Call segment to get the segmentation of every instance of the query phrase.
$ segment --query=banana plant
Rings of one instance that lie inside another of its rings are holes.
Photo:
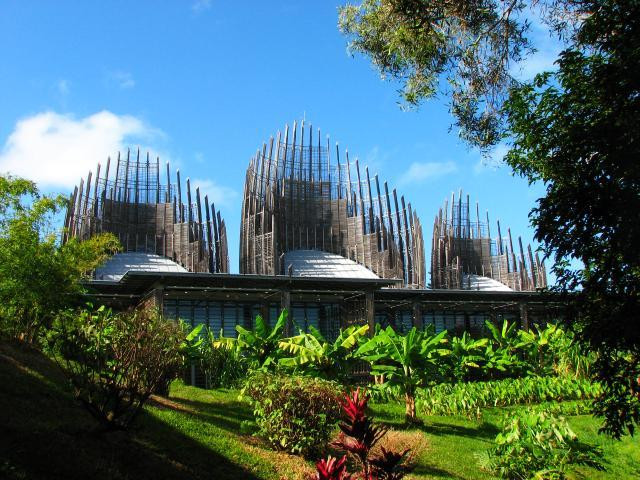
[[[349,364],[353,362],[353,353],[355,349],[362,341],[368,330],[368,325],[361,326],[351,326],[341,331],[336,341],[330,342],[314,327],[310,325],[308,334],[300,330],[299,335],[281,340],[278,345],[282,351],[294,355],[289,357],[280,358],[278,364],[284,367],[292,368],[297,372],[314,375],[330,379],[340,379],[349,374]]]
[[[253,330],[249,330],[237,325],[236,328],[238,334],[236,342],[251,365],[255,368],[267,369],[276,365],[276,359],[278,348],[288,317],[288,313],[286,309],[281,312],[278,319],[272,329],[268,326],[261,316],[258,315],[255,320],[255,326]]]
[[[518,356],[524,344],[519,337],[517,325],[515,322],[511,323],[505,319],[500,330],[491,321],[486,321],[485,324],[490,333],[488,344],[484,353],[486,361],[484,369],[487,374],[492,378],[502,378],[514,376],[519,374],[525,365]]]
[[[401,335],[395,332],[391,326],[378,331],[376,335],[358,348],[355,355],[369,362],[372,368],[372,374],[385,375],[385,381],[382,387],[396,387],[405,395],[406,419],[411,422],[416,420],[415,396],[417,388],[425,385],[428,379],[437,372],[438,360],[443,356],[447,355],[451,352],[444,347],[447,334],[446,330],[437,335],[433,334],[433,329],[419,331],[414,327],[405,335]]]
[[[544,329],[535,324],[530,331],[519,330],[519,336],[524,348],[527,363],[531,374],[545,375],[552,374],[555,363],[556,352],[562,343],[562,338],[565,332],[555,324],[549,324]]]
[[[179,351],[185,360],[185,364],[189,365],[196,361],[200,358],[200,351],[203,340],[200,334],[204,326],[202,323],[193,328],[182,320],[179,321],[180,326],[185,333],[185,337],[179,346]]]
[[[490,320],[485,321],[485,324],[490,333],[490,340],[493,342],[496,349],[507,349],[511,353],[515,353],[515,351],[523,345],[520,339],[516,322],[510,323],[506,318],[503,322],[502,326],[499,330]]]
[[[451,340],[450,353],[450,363],[453,375],[456,380],[461,381],[469,380],[473,373],[481,368],[485,362],[485,356],[483,355],[489,340],[486,338],[475,340],[465,331],[461,337],[453,337]]]

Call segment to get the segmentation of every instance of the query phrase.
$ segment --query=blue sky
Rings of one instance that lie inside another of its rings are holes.
[[[544,189],[513,177],[506,166],[484,164],[478,151],[469,150],[449,128],[451,121],[444,100],[426,102],[417,112],[400,110],[396,85],[381,79],[366,58],[348,56],[345,39],[337,30],[337,7],[341,2],[318,1],[244,2],[205,1],[39,1],[3,0],[0,6],[0,170],[35,179],[44,191],[68,193],[84,174],[128,146],[145,148],[176,166],[215,201],[227,223],[232,271],[237,272],[239,224],[244,171],[254,151],[286,124],[303,117],[345,148],[396,187],[420,214],[428,248],[434,216],[445,198],[462,187],[480,207],[529,243],[533,235],[526,216]],[[559,47],[534,25],[533,37],[540,51],[522,67],[522,77],[550,65]]]

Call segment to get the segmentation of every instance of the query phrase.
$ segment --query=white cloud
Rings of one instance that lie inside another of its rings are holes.
[[[118,87],[122,89],[126,89],[133,88],[136,84],[132,74],[128,72],[120,71],[114,71],[109,74],[110,81],[114,82]]]
[[[452,173],[458,170],[457,165],[451,161],[446,162],[413,162],[408,169],[400,178],[399,182],[400,184],[421,183],[434,178],[440,177],[447,174]]]
[[[365,166],[368,166],[370,173],[372,176],[379,172],[383,170],[383,168],[387,163],[391,156],[390,152],[383,151],[378,147],[380,146],[374,145],[365,156]]]
[[[204,201],[204,196],[208,195],[209,202],[215,203],[216,209],[220,209],[221,206],[232,207],[237,204],[238,192],[232,188],[222,185],[221,185],[210,179],[201,179],[194,178],[190,182],[195,196],[195,189],[199,187],[202,201]]]
[[[481,174],[489,170],[494,170],[498,167],[503,164],[504,156],[508,153],[509,149],[508,145],[503,144],[499,144],[490,151],[486,155],[482,155],[479,160],[474,167],[474,174]]]
[[[535,75],[544,71],[552,71],[557,69],[554,63],[557,59],[560,52],[563,48],[563,42],[558,38],[556,34],[550,32],[548,25],[544,23],[540,17],[540,12],[530,8],[525,11],[525,15],[530,25],[528,36],[536,51],[528,56],[522,61],[512,66],[511,73],[517,79],[523,81],[531,80]]]
[[[89,170],[95,170],[97,163],[105,163],[107,156],[116,156],[118,151],[126,150],[126,142],[137,140],[146,140],[163,135],[160,131],[151,127],[138,118],[127,115],[118,115],[105,110],[83,118],[77,119],[71,115],[64,115],[53,112],[45,112],[20,120],[4,144],[0,153],[0,172],[7,172],[36,181],[41,186],[71,188],[78,182],[80,177],[86,176]]]
[[[194,12],[199,13],[208,9],[211,8],[211,0],[195,0],[197,1],[193,2],[191,7]]]

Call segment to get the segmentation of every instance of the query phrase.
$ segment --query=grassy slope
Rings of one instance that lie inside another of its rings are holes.
[[[73,402],[56,367],[43,356],[0,344],[0,441],[0,478],[155,478],[277,479],[284,478],[304,478],[311,470],[311,465],[296,457],[271,451],[252,438],[239,434],[241,422],[252,417],[246,405],[237,401],[237,392],[200,390],[177,383],[172,386],[170,399],[159,398],[147,408],[132,432],[96,433],[94,421]],[[474,479],[491,478],[478,469],[475,455],[489,447],[497,431],[501,410],[488,411],[484,423],[449,417],[428,417],[420,428],[403,429],[404,407],[397,404],[373,405],[376,417],[399,431],[392,438],[394,442],[407,443],[417,451],[417,466],[412,478],[451,478]],[[584,468],[576,478],[626,479],[640,477],[640,450],[636,439],[614,442],[597,435],[597,422],[588,417],[574,417],[570,423],[584,442],[603,445],[608,471],[603,473]]]
[[[40,354],[0,344],[0,478],[75,479],[192,479],[196,478],[237,479],[269,479],[290,478],[293,471],[309,471],[309,466],[299,458],[270,451],[251,444],[250,438],[238,435],[239,422],[250,415],[249,409],[235,400],[237,394],[216,392],[215,398],[204,391],[187,387],[178,388],[178,393],[188,392],[188,399],[175,398],[147,408],[131,432],[99,433],[91,417],[75,404],[67,390],[67,384],[55,365]]]

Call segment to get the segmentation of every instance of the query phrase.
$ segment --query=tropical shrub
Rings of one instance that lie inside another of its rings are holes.
[[[278,345],[283,352],[278,364],[283,367],[293,369],[294,373],[299,373],[337,380],[345,380],[351,372],[350,366],[355,360],[354,351],[362,342],[368,330],[368,325],[352,326],[340,331],[338,338],[332,342],[327,341],[323,335],[311,325],[308,333],[302,332],[297,336],[284,339]]]
[[[489,333],[488,342],[484,355],[484,374],[486,378],[495,379],[518,377],[526,372],[526,364],[521,358],[523,343],[520,338],[516,322],[511,323],[505,319],[501,328],[497,328],[492,322],[488,321],[484,322]]]
[[[137,310],[115,315],[103,306],[95,310],[66,311],[58,316],[48,336],[49,347],[71,382],[76,399],[102,424],[109,429],[126,429],[139,413],[152,392],[161,387],[166,380],[176,376],[183,364],[180,346],[184,339],[184,333],[177,324],[165,321],[156,310]]]
[[[270,328],[261,316],[258,315],[255,320],[255,327],[252,331],[238,325],[235,327],[238,333],[237,340],[238,347],[242,350],[244,356],[246,357],[252,368],[270,369],[276,366],[279,343],[281,339],[287,322],[288,313],[285,308],[281,313],[274,326]],[[230,339],[226,339],[223,343],[228,343]]]
[[[382,388],[386,386],[399,388],[405,398],[406,414],[407,420],[412,421],[416,420],[415,394],[418,387],[424,386],[429,379],[434,377],[438,370],[438,360],[450,352],[442,347],[445,342],[446,330],[435,336],[432,328],[420,331],[414,327],[405,335],[401,335],[394,331],[390,326],[385,329],[380,330],[357,350],[356,355],[370,362],[372,367],[372,374],[385,376]]]
[[[277,375],[256,371],[247,379],[243,392],[249,399],[261,435],[273,448],[307,456],[318,452],[326,443],[340,415],[340,405],[338,401],[341,394],[341,387],[336,383],[316,378],[301,376]]]
[[[343,420],[339,425],[341,431],[337,440],[331,444],[355,458],[361,470],[357,478],[369,479],[394,480],[403,478],[410,469],[405,460],[410,449],[406,449],[402,452],[396,452],[380,447],[379,452],[374,452],[374,448],[387,432],[387,428],[381,425],[375,424],[366,413],[368,398],[367,394],[358,389],[349,394],[341,404],[343,412]],[[317,472],[316,479],[348,479],[352,477],[347,473],[346,464],[347,454],[338,461],[330,456],[325,460],[319,461],[316,465]]]
[[[530,413],[521,413],[506,420],[504,430],[495,437],[495,445],[481,459],[483,467],[502,478],[527,480],[531,478],[542,479],[565,479],[567,468],[573,465],[588,465],[597,469],[603,469],[599,459],[601,452],[597,449],[581,444],[563,417],[556,417],[546,411]]]
[[[450,353],[447,364],[450,369],[450,376],[457,381],[467,381],[481,377],[482,373],[482,368],[486,362],[486,358],[484,354],[489,341],[487,338],[475,339],[471,338],[468,332],[464,332],[461,337],[453,336],[450,341]]]
[[[586,378],[595,359],[595,355],[591,352],[587,352],[577,341],[573,332],[566,330],[555,324],[548,324],[543,328],[536,325],[529,331],[521,330],[519,333],[529,374],[544,375],[553,374]]]
[[[481,409],[488,407],[501,407],[513,405],[541,403],[547,401],[561,401],[587,399],[595,399],[601,391],[600,385],[584,379],[575,379],[567,377],[526,377],[518,379],[508,379],[486,382],[475,382],[451,384],[442,384],[418,390],[418,403],[421,410],[427,415],[461,415],[477,418],[481,416]]]
[[[205,382],[208,388],[236,388],[240,386],[244,380],[249,369],[249,362],[239,347],[238,343],[229,338],[224,337],[221,330],[220,335],[217,339],[211,330],[207,330],[202,337],[202,342],[199,348],[199,364],[205,376]]]

